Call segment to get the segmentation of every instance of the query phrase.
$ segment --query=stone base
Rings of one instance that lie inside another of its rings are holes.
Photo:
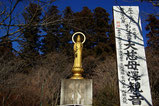
[[[92,87],[92,80],[88,79],[64,79],[66,80],[62,80],[61,87],[61,91],[60,106],[92,106],[92,93],[93,95],[92,90],[93,92]]]

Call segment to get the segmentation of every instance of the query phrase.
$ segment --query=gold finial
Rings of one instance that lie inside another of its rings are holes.
[[[73,34],[72,39],[72,40],[74,44],[74,64],[72,69],[73,75],[71,78],[72,79],[84,79],[82,76],[83,71],[82,64],[82,53],[83,43],[84,43],[86,39],[85,35],[81,32],[77,32]],[[77,40],[75,43],[74,38],[74,37],[76,34],[80,34],[83,35],[84,39],[83,42],[81,42],[80,35],[77,36]]]

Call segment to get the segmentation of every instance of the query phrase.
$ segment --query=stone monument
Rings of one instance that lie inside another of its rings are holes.
[[[152,102],[151,95],[149,80],[147,68],[143,39],[141,25],[141,21],[139,15],[139,7],[137,6],[113,6],[114,20],[115,33],[116,47],[117,58],[118,78],[119,87],[120,101],[120,106],[152,106]]]
[[[72,40],[74,44],[74,64],[72,69],[73,75],[70,79],[66,79],[62,80],[61,85],[61,93],[60,102],[60,106],[92,106],[93,97],[92,80],[90,79],[84,79],[82,76],[83,71],[84,71],[82,67],[82,51],[83,45],[86,39],[85,35],[81,32],[77,32],[73,34],[72,39]],[[78,34],[76,42],[75,43],[74,36]],[[83,35],[84,39],[81,43],[81,39],[80,35]]]

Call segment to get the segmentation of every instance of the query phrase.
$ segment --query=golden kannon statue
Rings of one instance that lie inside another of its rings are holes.
[[[73,34],[72,39],[72,40],[74,44],[74,64],[72,69],[73,75],[71,78],[72,79],[84,79],[82,76],[83,71],[84,71],[82,67],[82,55],[83,43],[84,43],[86,39],[85,35],[81,32],[77,32]],[[84,38],[83,42],[81,42],[80,34],[81,36],[82,34]],[[78,34],[76,42],[74,40],[74,36],[77,35]]]

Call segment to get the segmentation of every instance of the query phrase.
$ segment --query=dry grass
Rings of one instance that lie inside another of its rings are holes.
[[[38,64],[34,67],[30,68],[29,73],[26,74],[14,69],[16,67],[21,67],[24,61],[17,61],[19,62],[23,62],[20,64],[15,62],[16,59],[9,62],[12,62],[16,64],[16,66],[12,65],[12,66],[7,63],[1,71],[2,72],[4,77],[9,76],[6,78],[1,79],[1,85],[0,90],[1,88],[0,99],[1,105],[26,106],[30,106],[30,105],[34,106],[43,105],[43,106],[50,105],[54,106],[59,103],[60,83],[61,79],[68,77],[71,73],[71,64],[66,56],[59,54],[51,53],[53,54],[50,54],[45,57],[38,59]],[[4,73],[3,70],[4,70],[8,71]],[[11,71],[14,70],[14,73]]]
[[[111,57],[107,57],[106,60],[98,64],[96,68],[94,69],[94,73],[95,73],[93,77],[94,83],[94,106],[118,106],[119,104],[118,86],[117,78],[118,78],[117,76],[116,63],[115,59]]]
[[[149,51],[148,53],[147,51],[147,63],[149,75],[150,84],[151,88],[152,100],[154,106],[159,106],[159,54],[154,53]]]
[[[73,59],[66,56],[63,54],[51,53],[46,56],[40,57],[37,58],[36,65],[33,67],[29,67],[29,64],[24,60],[20,58],[14,58],[9,61],[5,61],[1,62],[0,67],[0,105],[3,106],[55,106],[59,104],[60,96],[60,85],[61,79],[68,78],[71,76],[71,70],[73,63]],[[119,100],[117,75],[116,62],[116,58],[110,57],[108,56],[105,61],[101,61],[96,58],[92,57],[88,57],[83,60],[84,74],[86,78],[92,78],[94,83],[94,94],[93,98],[94,102],[94,106],[119,106]],[[147,60],[151,87],[153,102],[153,106],[159,106],[159,75],[158,77],[159,71],[159,60],[158,55],[151,54],[147,53]],[[22,70],[27,70],[27,73]]]

